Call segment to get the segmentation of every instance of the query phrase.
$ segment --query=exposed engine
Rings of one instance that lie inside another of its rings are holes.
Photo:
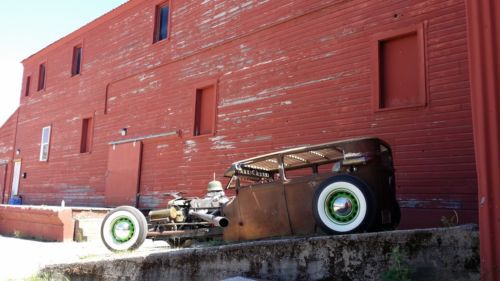
[[[209,183],[206,196],[202,198],[194,197],[185,198],[176,193],[169,193],[165,194],[175,198],[168,202],[167,208],[163,209],[150,211],[149,216],[149,232],[148,237],[160,240],[165,240],[175,247],[182,246],[187,246],[188,238],[199,237],[208,238],[222,235],[222,228],[227,227],[230,223],[228,219],[222,216],[221,210],[224,205],[229,202],[231,198],[226,196],[220,182],[214,180]]]

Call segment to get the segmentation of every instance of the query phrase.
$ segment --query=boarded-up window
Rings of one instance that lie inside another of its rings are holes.
[[[38,86],[37,90],[39,91],[45,89],[46,70],[46,68],[45,63],[43,63],[39,65],[38,85]]]
[[[209,134],[213,134],[214,130],[215,122],[215,115],[216,101],[215,86],[211,86],[203,88],[196,90],[195,121],[194,128],[194,136],[204,135]]]
[[[26,78],[25,85],[25,89],[24,94],[25,92],[25,97],[28,97],[30,94],[31,80],[31,76],[27,76]]]
[[[86,153],[90,152],[91,148],[92,140],[92,131],[93,125],[92,118],[86,118],[82,120],[82,127],[81,140],[80,153]]]
[[[376,109],[386,109],[412,107],[425,105],[426,101],[425,71],[423,37],[421,28],[414,28],[389,33],[376,40],[376,51],[375,80],[376,90],[375,88]]]
[[[156,11],[156,17],[155,38],[155,42],[163,40],[167,38],[168,38],[169,24],[169,3],[167,2],[157,6]]]
[[[72,77],[81,73],[81,67],[82,51],[82,47],[80,46],[75,46],[73,49],[72,69]]]
[[[40,161],[47,161],[48,159],[49,152],[50,138],[51,130],[51,126],[47,126],[42,129],[42,133],[40,149]]]

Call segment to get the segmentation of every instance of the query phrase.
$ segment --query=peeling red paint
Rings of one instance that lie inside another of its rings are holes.
[[[58,41],[23,61],[26,75],[35,76],[39,62],[47,61],[46,89],[21,98],[16,147],[20,148],[26,178],[21,180],[20,192],[25,203],[58,205],[63,198],[67,205],[105,205],[107,157],[110,141],[181,130],[182,137],[149,140],[144,142],[140,175],[140,207],[155,207],[165,203],[165,198],[153,199],[164,191],[177,190],[201,196],[215,171],[219,179],[229,164],[237,160],[287,147],[324,142],[365,135],[373,135],[388,141],[393,148],[399,198],[406,204],[407,228],[416,225],[413,219],[430,212],[437,219],[457,207],[464,218],[463,222],[477,222],[477,207],[474,203],[477,194],[468,75],[465,10],[464,1],[381,1],[296,0],[291,2],[277,1],[173,1],[170,38],[152,45],[155,5],[163,1],[132,0],[125,5]],[[372,107],[371,64],[372,35],[424,24],[428,103],[423,107],[374,112]],[[217,82],[217,121],[214,135],[193,137],[195,88],[208,80]],[[94,136],[91,153],[80,154],[81,121],[88,116],[94,116]],[[53,125],[49,162],[38,161],[41,127]],[[71,59],[73,47],[82,44],[84,55],[81,74],[71,78]],[[120,128],[127,128],[127,137],[119,134]],[[90,187],[90,191],[83,191],[81,187]],[[439,225],[437,220],[428,225]]]

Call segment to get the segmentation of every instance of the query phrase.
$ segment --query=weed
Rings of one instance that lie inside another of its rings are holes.
[[[24,236],[21,231],[16,230],[13,232],[13,236],[16,238],[23,238]]]
[[[33,240],[37,241],[46,242],[54,242],[54,240],[47,239],[42,237],[34,236],[26,234],[21,231],[17,230],[15,230],[10,237],[21,239]]]
[[[80,261],[81,260],[92,259],[99,257],[99,255],[95,254],[88,254],[90,255],[79,256]]]
[[[210,247],[215,246],[219,246],[227,244],[224,240],[218,239],[212,239],[214,240],[209,240],[202,242],[202,245],[205,246]]]
[[[441,223],[443,227],[450,227],[457,226],[459,222],[458,213],[454,210],[453,209],[454,215],[448,218],[449,217],[443,216],[441,218]]]
[[[391,258],[392,264],[388,271],[381,273],[381,277],[383,281],[411,281],[410,277],[409,276],[411,272],[411,271],[406,265],[402,264],[401,259],[401,254],[398,246],[393,249],[391,253]]]

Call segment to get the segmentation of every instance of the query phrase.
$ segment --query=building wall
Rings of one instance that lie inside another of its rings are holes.
[[[14,147],[16,128],[17,117],[19,110],[16,110],[3,125],[0,129],[0,203],[6,203],[9,197],[11,190],[10,191],[11,178],[8,176],[11,175],[12,166],[12,161],[15,154]]]
[[[170,39],[153,44],[155,5],[163,2],[132,0],[119,8],[24,60],[25,76],[32,75],[30,96],[21,98],[17,146],[22,150],[23,170],[28,174],[19,187],[25,203],[57,204],[63,199],[70,205],[104,205],[109,141],[179,131],[180,135],[144,141],[140,177],[140,207],[157,207],[165,204],[162,192],[176,190],[200,196],[215,172],[218,179],[230,164],[238,159],[297,145],[311,144],[365,135],[378,136],[392,145],[396,169],[398,195],[403,208],[404,226],[438,225],[441,216],[453,216],[456,209],[460,222],[477,221],[476,184],[469,92],[466,19],[463,1],[331,1],[311,0],[281,1],[171,1],[171,20]],[[394,110],[374,110],[374,43],[378,35],[415,26],[423,27],[425,53],[425,105]],[[196,88],[217,85],[217,115],[214,135],[193,137]],[[81,120],[93,116],[94,123],[91,153],[80,153]],[[46,125],[52,125],[49,161],[39,162],[41,130]],[[83,67],[81,75],[71,77],[71,62],[73,46],[83,45]],[[38,64],[46,62],[47,72],[46,90],[36,91]],[[128,136],[119,135],[120,128],[128,128]]]

